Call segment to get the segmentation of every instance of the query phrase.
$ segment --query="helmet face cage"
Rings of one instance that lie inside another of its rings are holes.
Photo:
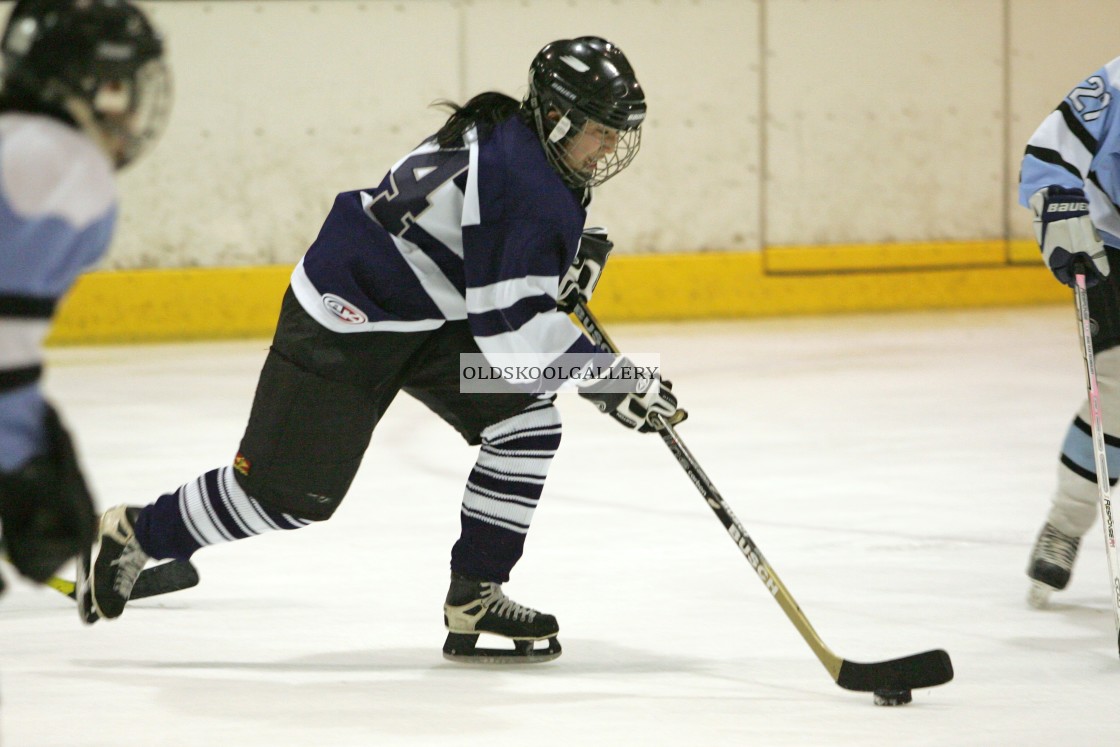
[[[586,119],[577,124],[572,111],[562,112],[554,108],[543,114],[542,119],[548,120],[549,134],[542,140],[549,161],[569,186],[576,188],[587,188],[599,186],[628,166],[639,150],[641,137],[641,126],[627,130],[618,130],[591,119]],[[553,121],[550,116],[551,112],[558,114],[559,118]]]
[[[163,60],[153,59],[141,65],[130,78],[101,80],[89,98],[77,97],[69,101],[69,109],[80,122],[83,116],[74,110],[86,108],[95,127],[106,141],[111,155],[119,168],[132,162],[155,143],[163,133],[169,119],[171,100],[170,76]]]
[[[140,10],[125,0],[24,0],[14,8],[0,47],[3,54],[3,85],[17,88],[39,100],[44,106],[65,112],[107,153],[118,169],[131,162],[158,139],[167,123],[171,99],[170,77],[163,60],[163,41]]]
[[[597,36],[552,42],[540,51],[531,66],[526,107],[530,112],[549,161],[570,187],[582,189],[600,185],[628,166],[640,148],[640,130],[646,111],[644,95],[629,63],[617,47]]]

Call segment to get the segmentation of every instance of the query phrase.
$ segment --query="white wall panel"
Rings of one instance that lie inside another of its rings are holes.
[[[812,0],[772,0],[767,7],[767,117],[766,242],[774,245],[988,238],[1000,234],[1002,165],[1001,0]]]
[[[517,87],[511,94],[523,96],[529,63],[541,46],[554,39],[595,33],[619,44],[633,65],[648,97],[649,113],[640,152],[631,167],[598,190],[589,215],[591,222],[607,226],[619,242],[619,252],[757,248],[758,242],[758,2],[751,0],[634,0],[608,3],[601,0],[537,1],[476,0],[465,5],[466,95],[513,80]]]
[[[175,107],[168,133],[151,154],[123,176],[123,219],[111,261],[112,266],[231,265],[295,261],[314,238],[336,192],[378,184],[388,166],[439,124],[440,116],[426,106],[435,99],[455,96],[459,66],[459,14],[446,2],[182,2],[146,3],[167,36],[176,89]]]

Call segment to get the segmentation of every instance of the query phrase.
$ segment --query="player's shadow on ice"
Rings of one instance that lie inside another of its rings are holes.
[[[671,655],[594,640],[561,639],[565,648],[562,656],[554,661],[534,664],[503,665],[463,664],[443,659],[438,640],[430,647],[391,648],[326,652],[287,659],[268,661],[203,661],[104,660],[80,660],[74,664],[102,669],[111,668],[156,670],[314,672],[354,672],[419,671],[443,672],[488,670],[529,675],[546,675],[552,670],[560,670],[566,674],[655,674],[688,672],[702,674],[722,663],[702,658]]]
[[[1102,606],[1100,598],[1082,597],[1070,597],[1057,601],[1052,597],[1044,608],[1030,608],[1030,614],[1038,618],[1038,636],[1014,636],[1009,641],[1020,648],[1060,652],[1083,652],[1099,643],[1107,643],[1110,639],[1107,633],[1114,633],[1112,622],[1112,610]],[[1054,616],[1085,631],[1086,635],[1063,635],[1052,626]]]

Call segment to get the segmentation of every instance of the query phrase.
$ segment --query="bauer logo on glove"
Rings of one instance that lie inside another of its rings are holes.
[[[1058,218],[1074,217],[1078,215],[1088,215],[1088,208],[1086,202],[1063,202],[1049,204],[1046,209],[1047,214],[1063,213]]]

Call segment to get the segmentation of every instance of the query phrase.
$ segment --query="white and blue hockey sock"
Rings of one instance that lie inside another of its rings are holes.
[[[242,539],[271,531],[297,529],[312,522],[268,509],[246,494],[235,479],[232,467],[226,466],[205,473],[172,493],[164,494],[153,503],[143,508],[135,524],[136,537],[145,553],[156,559],[187,559],[201,547]]]
[[[461,535],[452,550],[451,570],[463,575],[501,583],[507,581],[510,571],[522,554],[526,534],[544,486],[549,466],[561,440],[561,425],[559,411],[550,400],[534,404],[520,413],[483,430],[480,453],[466,485],[461,510]]]

